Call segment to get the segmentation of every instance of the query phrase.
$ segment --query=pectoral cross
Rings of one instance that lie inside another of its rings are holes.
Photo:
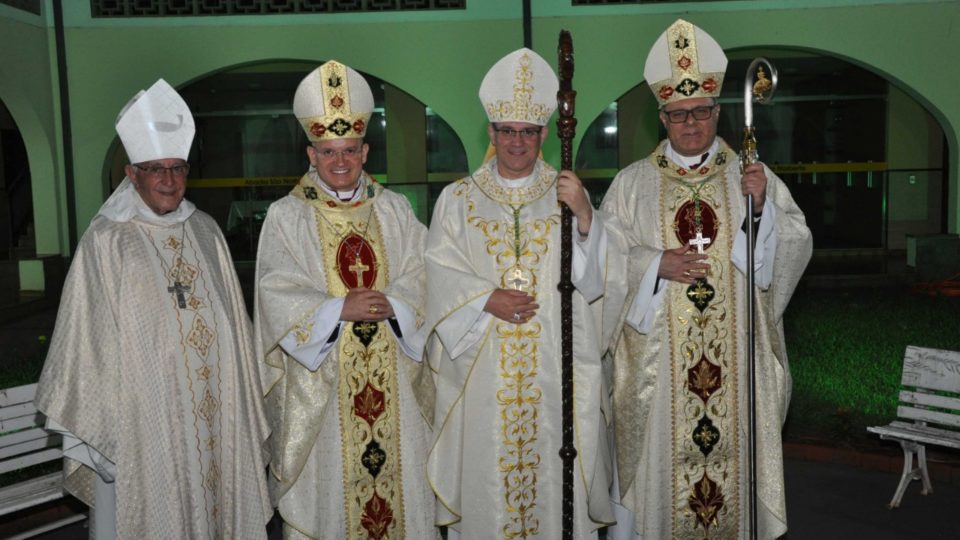
[[[186,309],[186,304],[183,292],[191,292],[191,285],[184,285],[178,281],[175,281],[173,286],[168,287],[167,291],[172,294],[176,293],[177,301],[178,305],[180,309]]]
[[[711,239],[703,237],[702,231],[698,231],[695,238],[691,239],[688,243],[696,246],[698,254],[704,254],[704,246],[705,246],[711,243]]]
[[[363,273],[371,268],[369,266],[364,264],[360,258],[361,257],[356,257],[353,265],[349,266],[348,270],[352,272],[356,275],[357,284],[358,288],[363,286]]]
[[[524,290],[524,287],[530,283],[529,279],[525,278],[522,271],[519,267],[514,267],[512,274],[508,280],[507,279],[507,284],[511,286],[516,290]]]

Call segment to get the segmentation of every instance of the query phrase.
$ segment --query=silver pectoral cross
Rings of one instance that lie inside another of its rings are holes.
[[[186,309],[186,304],[185,299],[183,293],[191,291],[191,285],[184,285],[178,281],[175,281],[173,286],[168,287],[167,291],[172,294],[176,294],[177,302],[180,309]]]
[[[692,238],[688,243],[693,246],[696,246],[698,254],[704,254],[704,246],[711,244],[711,239],[707,237],[704,237],[701,231],[698,231],[695,238]]]

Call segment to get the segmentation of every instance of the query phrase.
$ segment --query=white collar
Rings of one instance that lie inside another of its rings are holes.
[[[667,141],[665,153],[668,158],[672,161],[687,168],[692,168],[700,165],[706,162],[710,156],[715,154],[719,146],[719,140],[715,137],[713,142],[706,152],[706,158],[701,155],[689,156],[684,156],[680,154],[674,149],[668,139]]]
[[[358,177],[356,186],[353,190],[345,191],[337,191],[330,188],[322,179],[317,172],[315,168],[311,166],[308,172],[310,179],[320,188],[326,193],[335,199],[341,202],[353,202],[359,199],[362,195],[362,189],[360,189],[362,182],[362,173]]]
[[[497,183],[502,187],[509,189],[516,189],[528,187],[534,183],[539,176],[539,160],[533,171],[530,175],[520,178],[512,179],[508,179],[501,176],[496,165],[497,160],[495,158],[490,160],[491,171]]]
[[[135,218],[151,224],[165,226],[175,225],[186,221],[196,209],[195,205],[186,199],[182,200],[176,210],[162,215],[157,214],[147,206],[138,193],[129,177],[125,177],[123,181],[96,213],[114,222],[128,222]]]

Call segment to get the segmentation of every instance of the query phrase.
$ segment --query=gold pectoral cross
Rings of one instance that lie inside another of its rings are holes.
[[[362,288],[363,284],[363,273],[371,268],[367,265],[365,265],[362,261],[359,256],[354,259],[354,264],[348,267],[348,270],[354,273],[356,277],[357,281],[357,286]]]

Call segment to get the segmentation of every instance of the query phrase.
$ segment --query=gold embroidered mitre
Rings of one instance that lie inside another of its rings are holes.
[[[655,41],[647,57],[644,70],[644,76],[661,107],[667,104],[689,98],[710,97],[719,97],[727,64],[727,59],[718,43],[708,34],[698,27],[682,19],[678,19]]]
[[[558,79],[550,66],[541,56],[529,49],[522,48],[505,56],[490,68],[480,85],[479,96],[490,122],[523,122],[542,126],[546,125],[557,105]]]
[[[309,73],[298,86],[295,94],[293,107],[294,113],[311,142],[336,139],[363,138],[374,107],[373,95],[369,85],[359,73],[344,64],[331,60]]]

